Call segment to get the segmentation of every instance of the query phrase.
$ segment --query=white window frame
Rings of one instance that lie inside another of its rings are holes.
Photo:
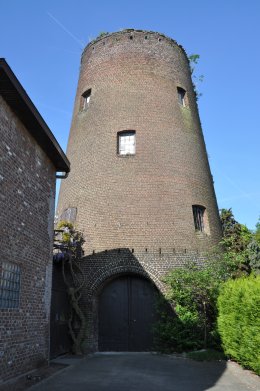
[[[118,146],[118,155],[123,156],[131,155],[135,155],[136,151],[136,132],[134,131],[121,131],[123,132],[118,132],[118,136],[117,140]]]

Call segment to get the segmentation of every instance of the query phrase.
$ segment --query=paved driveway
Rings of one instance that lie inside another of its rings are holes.
[[[122,353],[115,354],[111,353],[103,354],[100,353],[75,361],[73,365],[59,372],[50,378],[29,389],[33,391],[105,391],[202,391],[206,390],[217,391],[235,391],[260,390],[260,385],[256,377],[251,375],[232,364],[228,364],[224,362],[197,362],[187,359],[170,356],[158,355],[147,353]]]

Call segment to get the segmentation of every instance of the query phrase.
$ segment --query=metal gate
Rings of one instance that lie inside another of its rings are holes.
[[[146,279],[134,276],[123,276],[114,280],[105,286],[99,298],[99,351],[148,351],[152,350],[153,340],[152,326],[156,319],[156,314],[155,303],[158,292],[154,285]]]

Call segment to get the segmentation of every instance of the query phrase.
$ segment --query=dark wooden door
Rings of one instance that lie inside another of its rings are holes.
[[[148,351],[152,350],[153,340],[152,326],[156,319],[155,303],[157,294],[155,286],[149,281],[145,279],[133,276],[124,276],[114,280],[105,286],[99,298],[99,351]]]
[[[70,308],[69,305],[67,292],[65,284],[63,280],[62,274],[61,265],[53,264],[52,289],[51,309],[50,320],[50,358],[54,358],[71,350],[71,338],[69,337],[68,326],[68,316]]]

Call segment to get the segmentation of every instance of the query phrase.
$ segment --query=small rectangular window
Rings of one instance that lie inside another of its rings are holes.
[[[193,214],[194,220],[195,230],[202,232],[206,231],[205,230],[205,220],[204,222],[205,207],[197,205],[194,205],[192,206],[193,210]]]
[[[67,221],[71,223],[74,223],[76,220],[77,212],[77,208],[75,207],[70,207],[63,211],[59,219],[61,221]]]
[[[186,106],[185,102],[185,98],[186,92],[183,88],[179,87],[177,87],[178,99],[179,103],[183,106],[185,107]]]
[[[0,265],[0,309],[15,308],[19,308],[20,286],[20,267],[15,264],[7,262],[3,262]]]
[[[91,94],[91,89],[87,90],[83,95],[82,93],[81,102],[81,110],[87,110],[89,106]]]
[[[119,132],[118,135],[118,154],[123,155],[134,155],[136,151],[136,146],[135,131],[126,131],[124,132]]]

